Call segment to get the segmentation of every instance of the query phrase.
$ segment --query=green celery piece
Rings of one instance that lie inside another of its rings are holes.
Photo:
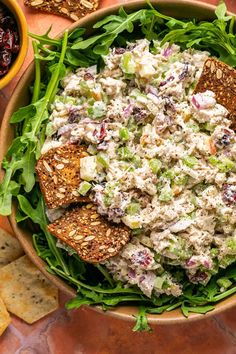
[[[126,213],[129,215],[136,215],[140,210],[140,204],[137,202],[133,202],[129,204],[126,209]]]
[[[153,173],[156,174],[158,173],[162,165],[161,161],[155,158],[153,158],[149,161],[149,165]]]
[[[85,181],[81,182],[79,187],[78,190],[79,194],[82,194],[80,195],[85,196],[89,190],[90,190],[92,186],[91,183],[87,182],[88,181]]]
[[[172,180],[174,179],[175,175],[175,173],[173,169],[168,169],[170,170],[166,170],[166,171],[162,173],[162,177]]]
[[[118,150],[117,151],[119,156],[121,160],[130,160],[132,159],[134,155],[133,154],[129,149],[129,148],[125,146],[123,147],[118,148]]]
[[[217,166],[219,163],[219,159],[213,155],[208,158],[208,159],[211,165],[213,166]]]
[[[135,66],[131,65],[132,58],[132,54],[129,52],[127,52],[123,54],[121,62],[121,67],[124,72],[124,73],[129,74],[134,74],[135,72]]]
[[[183,163],[187,166],[191,168],[195,166],[198,162],[198,159],[196,157],[192,156],[187,156],[183,158],[182,159]]]
[[[124,127],[125,128],[121,128],[119,131],[119,135],[120,139],[123,139],[121,140],[125,141],[129,140],[129,133],[128,129]]]
[[[227,248],[228,248],[233,251],[236,251],[236,239],[232,237],[231,237],[227,239],[226,242]]]
[[[97,154],[97,160],[104,168],[108,168],[109,166],[109,159],[107,155],[103,153],[98,152],[100,153]]]
[[[154,287],[160,289],[162,289],[163,284],[165,280],[165,277],[156,277],[155,282],[155,283]]]
[[[189,128],[193,130],[193,132],[199,132],[200,130],[200,129],[199,125],[192,123],[188,123],[185,125]]]
[[[183,176],[176,176],[174,180],[174,182],[177,186],[178,185],[182,186],[187,184],[189,179],[189,176],[185,175]]]
[[[232,284],[232,283],[229,279],[224,277],[225,278],[221,278],[216,281],[220,288],[221,287],[225,289],[229,288]]]
[[[171,191],[166,192],[168,191],[162,190],[160,195],[159,196],[159,200],[165,202],[169,202],[171,199],[172,201],[173,195]]]

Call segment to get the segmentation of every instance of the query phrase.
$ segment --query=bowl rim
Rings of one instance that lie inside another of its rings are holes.
[[[16,75],[20,69],[24,62],[24,60],[26,56],[28,48],[28,27],[26,19],[22,10],[20,6],[16,0],[2,0],[3,4],[10,10],[15,18],[17,25],[20,37],[20,50],[16,58],[7,74],[0,79],[0,89],[1,89],[7,85]]]
[[[208,317],[213,316],[230,308],[236,305],[236,295],[232,295],[215,306],[214,310],[205,314],[205,315],[194,313],[187,318],[183,316],[179,309],[169,312],[165,312],[160,315],[155,315],[147,314],[148,320],[150,324],[169,325],[179,323],[186,323],[198,320],[202,320]],[[71,287],[65,283],[62,279],[55,275],[50,274],[46,269],[46,264],[36,253],[34,249],[25,238],[26,230],[22,231],[18,226],[15,220],[15,215],[16,209],[14,207],[13,212],[9,217],[9,221],[16,236],[22,245],[26,253],[45,276],[50,280],[64,293],[72,297],[76,295],[76,291]],[[2,122],[0,134],[0,163],[5,155],[5,150],[9,144],[9,141],[7,141],[5,132],[10,129],[9,120],[11,115],[15,109],[19,94],[33,76],[34,68],[34,61],[32,60],[19,81],[11,98],[6,109]],[[122,5],[126,10],[133,7],[144,7],[147,3],[143,0],[137,0],[122,4],[116,4],[99,10],[91,14],[69,26],[67,30],[71,31],[80,26],[86,26],[86,24],[93,23],[104,16],[117,11]],[[191,6],[196,9],[207,10],[213,14],[216,7],[210,4],[202,3],[197,0],[167,0],[155,0],[151,2],[155,5],[162,5],[164,8],[166,5]],[[116,307],[115,309],[104,312],[100,306],[93,306],[83,305],[94,311],[105,314],[109,316],[127,321],[134,321],[134,318],[137,313],[137,307],[132,307],[132,313],[123,310],[128,307],[122,306]],[[66,29],[59,34],[56,38],[60,37]],[[4,173],[1,169],[1,172],[2,177]],[[234,16],[236,14],[228,13]]]

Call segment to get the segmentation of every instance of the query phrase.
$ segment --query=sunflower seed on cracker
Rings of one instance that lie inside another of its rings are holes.
[[[59,148],[50,150],[39,159],[36,167],[36,171],[38,176],[41,190],[48,208],[55,208],[74,202],[80,202],[89,201],[87,197],[83,197],[78,193],[76,193],[81,181],[80,178],[80,159],[88,155],[85,146],[81,146],[69,144]],[[58,162],[58,160],[64,160],[69,162],[63,164]]]
[[[98,8],[99,0],[24,0],[24,4],[29,7],[33,9],[42,11],[63,16],[71,19],[76,21],[90,13],[94,12]]]
[[[224,63],[214,58],[210,58],[205,61],[202,73],[194,91],[194,93],[204,92],[207,90],[213,91],[215,93],[217,102],[226,108],[229,112],[229,117],[232,121],[232,126],[235,127],[236,125],[236,107],[235,103],[236,97],[236,70]]]
[[[81,207],[76,207],[73,209],[68,211],[59,219],[58,219],[53,223],[48,226],[48,230],[55,236],[65,243],[72,247],[85,262],[96,263],[103,261],[116,255],[129,240],[131,233],[129,229],[124,224],[112,224],[104,218],[96,213],[96,209],[83,206]],[[96,225],[94,225],[94,216],[96,216]],[[78,230],[79,237],[75,234]]]

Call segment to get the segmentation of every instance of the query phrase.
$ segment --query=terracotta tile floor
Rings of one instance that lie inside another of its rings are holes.
[[[30,326],[14,317],[12,323],[0,340],[0,354],[147,354],[236,354],[236,308],[214,317],[189,324],[155,327],[152,334],[132,332],[132,324],[98,314],[91,310],[84,309],[67,312],[63,305],[67,299],[61,293],[61,308],[53,314]],[[53,23],[53,33],[56,34],[71,23],[67,20],[50,15],[37,14],[24,8],[23,0],[18,0],[26,14],[30,32],[43,33]],[[0,91],[0,118],[1,118],[8,100],[20,76],[32,58],[32,52],[30,48],[28,54],[20,74],[4,90]],[[226,0],[229,9],[236,12],[236,0]],[[101,6],[117,3],[123,3],[126,1],[112,0],[103,0]],[[10,232],[10,226],[5,218],[0,217],[0,224]],[[218,0],[207,0],[208,3],[216,4]]]

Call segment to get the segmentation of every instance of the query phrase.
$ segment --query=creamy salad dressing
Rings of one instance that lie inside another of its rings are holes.
[[[225,267],[235,259],[236,245],[235,225],[236,221],[236,177],[235,173],[236,145],[235,133],[230,128],[227,110],[216,102],[214,92],[192,93],[209,53],[190,49],[182,52],[178,46],[166,44],[162,46],[157,41],[152,44],[144,39],[129,44],[127,48],[113,48],[104,58],[105,66],[98,74],[95,67],[78,69],[76,73],[70,72],[62,81],[62,89],[52,106],[52,112],[47,128],[47,139],[42,149],[42,153],[67,143],[86,143],[91,156],[81,159],[81,176],[86,183],[79,189],[79,193],[87,193],[98,206],[98,212],[114,222],[123,222],[133,230],[134,235],[129,244],[124,247],[120,254],[104,263],[115,279],[130,285],[135,284],[148,296],[164,293],[176,296],[181,295],[181,285],[171,274],[169,266],[176,266],[184,268],[190,282],[206,284],[219,267]]]

